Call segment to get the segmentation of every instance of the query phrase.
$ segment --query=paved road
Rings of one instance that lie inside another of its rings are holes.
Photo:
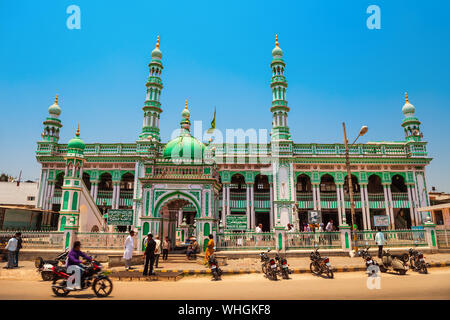
[[[411,272],[404,276],[392,274],[383,274],[381,278],[381,289],[368,290],[366,283],[367,276],[362,272],[335,273],[335,279],[326,279],[307,274],[293,274],[291,280],[268,281],[260,274],[238,275],[225,276],[221,282],[211,282],[209,276],[188,277],[176,282],[130,282],[114,281],[114,289],[112,295],[108,299],[255,299],[400,299],[450,299],[450,268],[435,268],[430,270],[430,274],[424,275]],[[91,290],[74,293],[65,298],[59,298],[52,295],[49,282],[37,281],[0,280],[0,299],[97,299]]]

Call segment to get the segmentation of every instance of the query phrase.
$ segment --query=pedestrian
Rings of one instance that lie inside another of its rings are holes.
[[[259,246],[261,242],[262,238],[263,237],[258,235],[256,236],[255,237],[256,246]],[[255,229],[255,232],[258,233],[262,233],[262,224],[258,224]]]
[[[205,257],[204,264],[207,265],[209,264],[209,257],[214,253],[215,245],[212,234],[210,234],[209,237],[209,239],[205,253]]]
[[[328,237],[328,242],[331,247],[332,241],[332,237],[331,232],[333,231],[333,221],[331,218],[330,220],[327,224],[325,228],[325,230],[329,233],[331,233],[326,236]]]
[[[168,237],[169,236],[166,236],[162,244],[162,258],[163,260],[167,260],[168,258],[168,254],[170,246],[170,241]]]
[[[129,270],[132,269],[131,264],[134,247],[134,232],[135,231],[131,230],[125,241],[123,259],[125,259],[125,270]]]
[[[159,266],[159,258],[161,254],[161,240],[159,239],[159,235],[156,235],[155,238],[156,245],[155,250],[155,268],[158,268]]]
[[[199,245],[195,237],[194,239],[193,237],[192,242],[188,247],[186,253],[188,259],[191,259],[191,256],[192,254],[196,254],[199,250]]]
[[[324,225],[325,224],[321,223],[320,222],[318,230],[319,234],[319,244],[323,244],[325,241],[323,233],[325,231],[324,229]]]
[[[146,248],[144,252],[143,258],[145,258],[145,264],[143,274],[145,276],[149,275],[147,274],[153,275],[155,274],[153,269],[155,260],[155,255],[156,243],[153,239],[153,236],[150,232],[147,236],[147,241]],[[148,273],[148,270],[150,266],[150,273]]]
[[[21,248],[22,250],[22,241],[23,241],[21,236],[21,232],[17,232],[15,236],[16,236],[17,242],[17,247],[15,252],[14,261],[14,267],[18,267],[19,256],[19,252]]]
[[[15,262],[15,253],[17,249],[18,240],[17,240],[16,236],[14,236],[9,239],[7,244],[5,247],[5,248],[7,251],[7,258],[8,260],[6,268],[5,266],[6,269],[10,269],[14,268]]]
[[[385,244],[385,239],[384,235],[381,231],[381,228],[377,228],[378,231],[375,236],[375,241],[378,246],[378,258],[382,258],[383,248],[384,242]]]

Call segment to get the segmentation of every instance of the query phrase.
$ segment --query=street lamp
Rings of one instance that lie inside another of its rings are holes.
[[[353,246],[355,251],[357,251],[356,241],[357,239],[356,231],[355,208],[353,193],[353,188],[351,172],[350,164],[349,151],[348,139],[347,138],[345,122],[342,122],[343,128],[345,151],[345,165],[346,165],[348,185],[350,198],[350,202],[352,222],[353,236]],[[358,135],[350,146],[354,145],[360,136],[362,136],[366,134],[368,130],[368,126],[362,126]],[[343,220],[343,224],[346,225],[346,215],[344,210]]]

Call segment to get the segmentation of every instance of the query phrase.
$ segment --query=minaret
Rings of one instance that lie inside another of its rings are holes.
[[[58,104],[58,95],[56,95],[55,101],[53,105],[48,108],[49,115],[43,123],[44,127],[44,130],[41,135],[42,141],[49,142],[58,143],[59,139],[60,128],[62,127],[61,121],[58,116],[61,114],[61,109]]]
[[[405,103],[403,107],[402,106],[402,111],[405,117],[402,123],[402,127],[404,128],[405,136],[406,141],[421,141],[423,136],[420,130],[420,125],[421,123],[415,115],[415,108],[409,101],[408,95],[409,94],[405,93]]]
[[[79,224],[80,202],[82,184],[83,166],[85,160],[84,155],[85,143],[80,138],[80,133],[78,127],[74,138],[70,140],[67,146],[68,150],[65,159],[66,163],[64,181],[62,188],[61,202],[61,206],[59,224],[59,230],[63,231],[67,229],[74,230],[78,230]]]
[[[160,98],[163,87],[160,75],[163,69],[163,66],[161,62],[162,54],[160,50],[159,35],[157,38],[156,48],[152,52],[152,59],[149,65],[149,70],[150,74],[146,84],[147,90],[146,98],[143,109],[144,113],[144,118],[142,131],[139,137],[142,140],[153,138],[160,142],[160,132],[159,125],[160,115],[162,111],[161,107]]]
[[[286,97],[287,82],[284,75],[285,67],[285,63],[282,58],[283,54],[278,42],[278,38],[276,35],[275,47],[272,51],[273,59],[271,63],[272,75],[271,85],[273,98],[272,105],[270,110],[273,114],[271,138],[272,141],[283,140],[291,140],[288,124],[288,115],[289,109]]]

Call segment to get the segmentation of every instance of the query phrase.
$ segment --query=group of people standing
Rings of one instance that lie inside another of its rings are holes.
[[[22,239],[21,232],[17,232],[14,236],[9,239],[7,244],[6,244],[5,248],[7,252],[7,264],[5,268],[7,269],[18,268],[19,254],[20,249],[22,249],[22,244],[23,240]]]

